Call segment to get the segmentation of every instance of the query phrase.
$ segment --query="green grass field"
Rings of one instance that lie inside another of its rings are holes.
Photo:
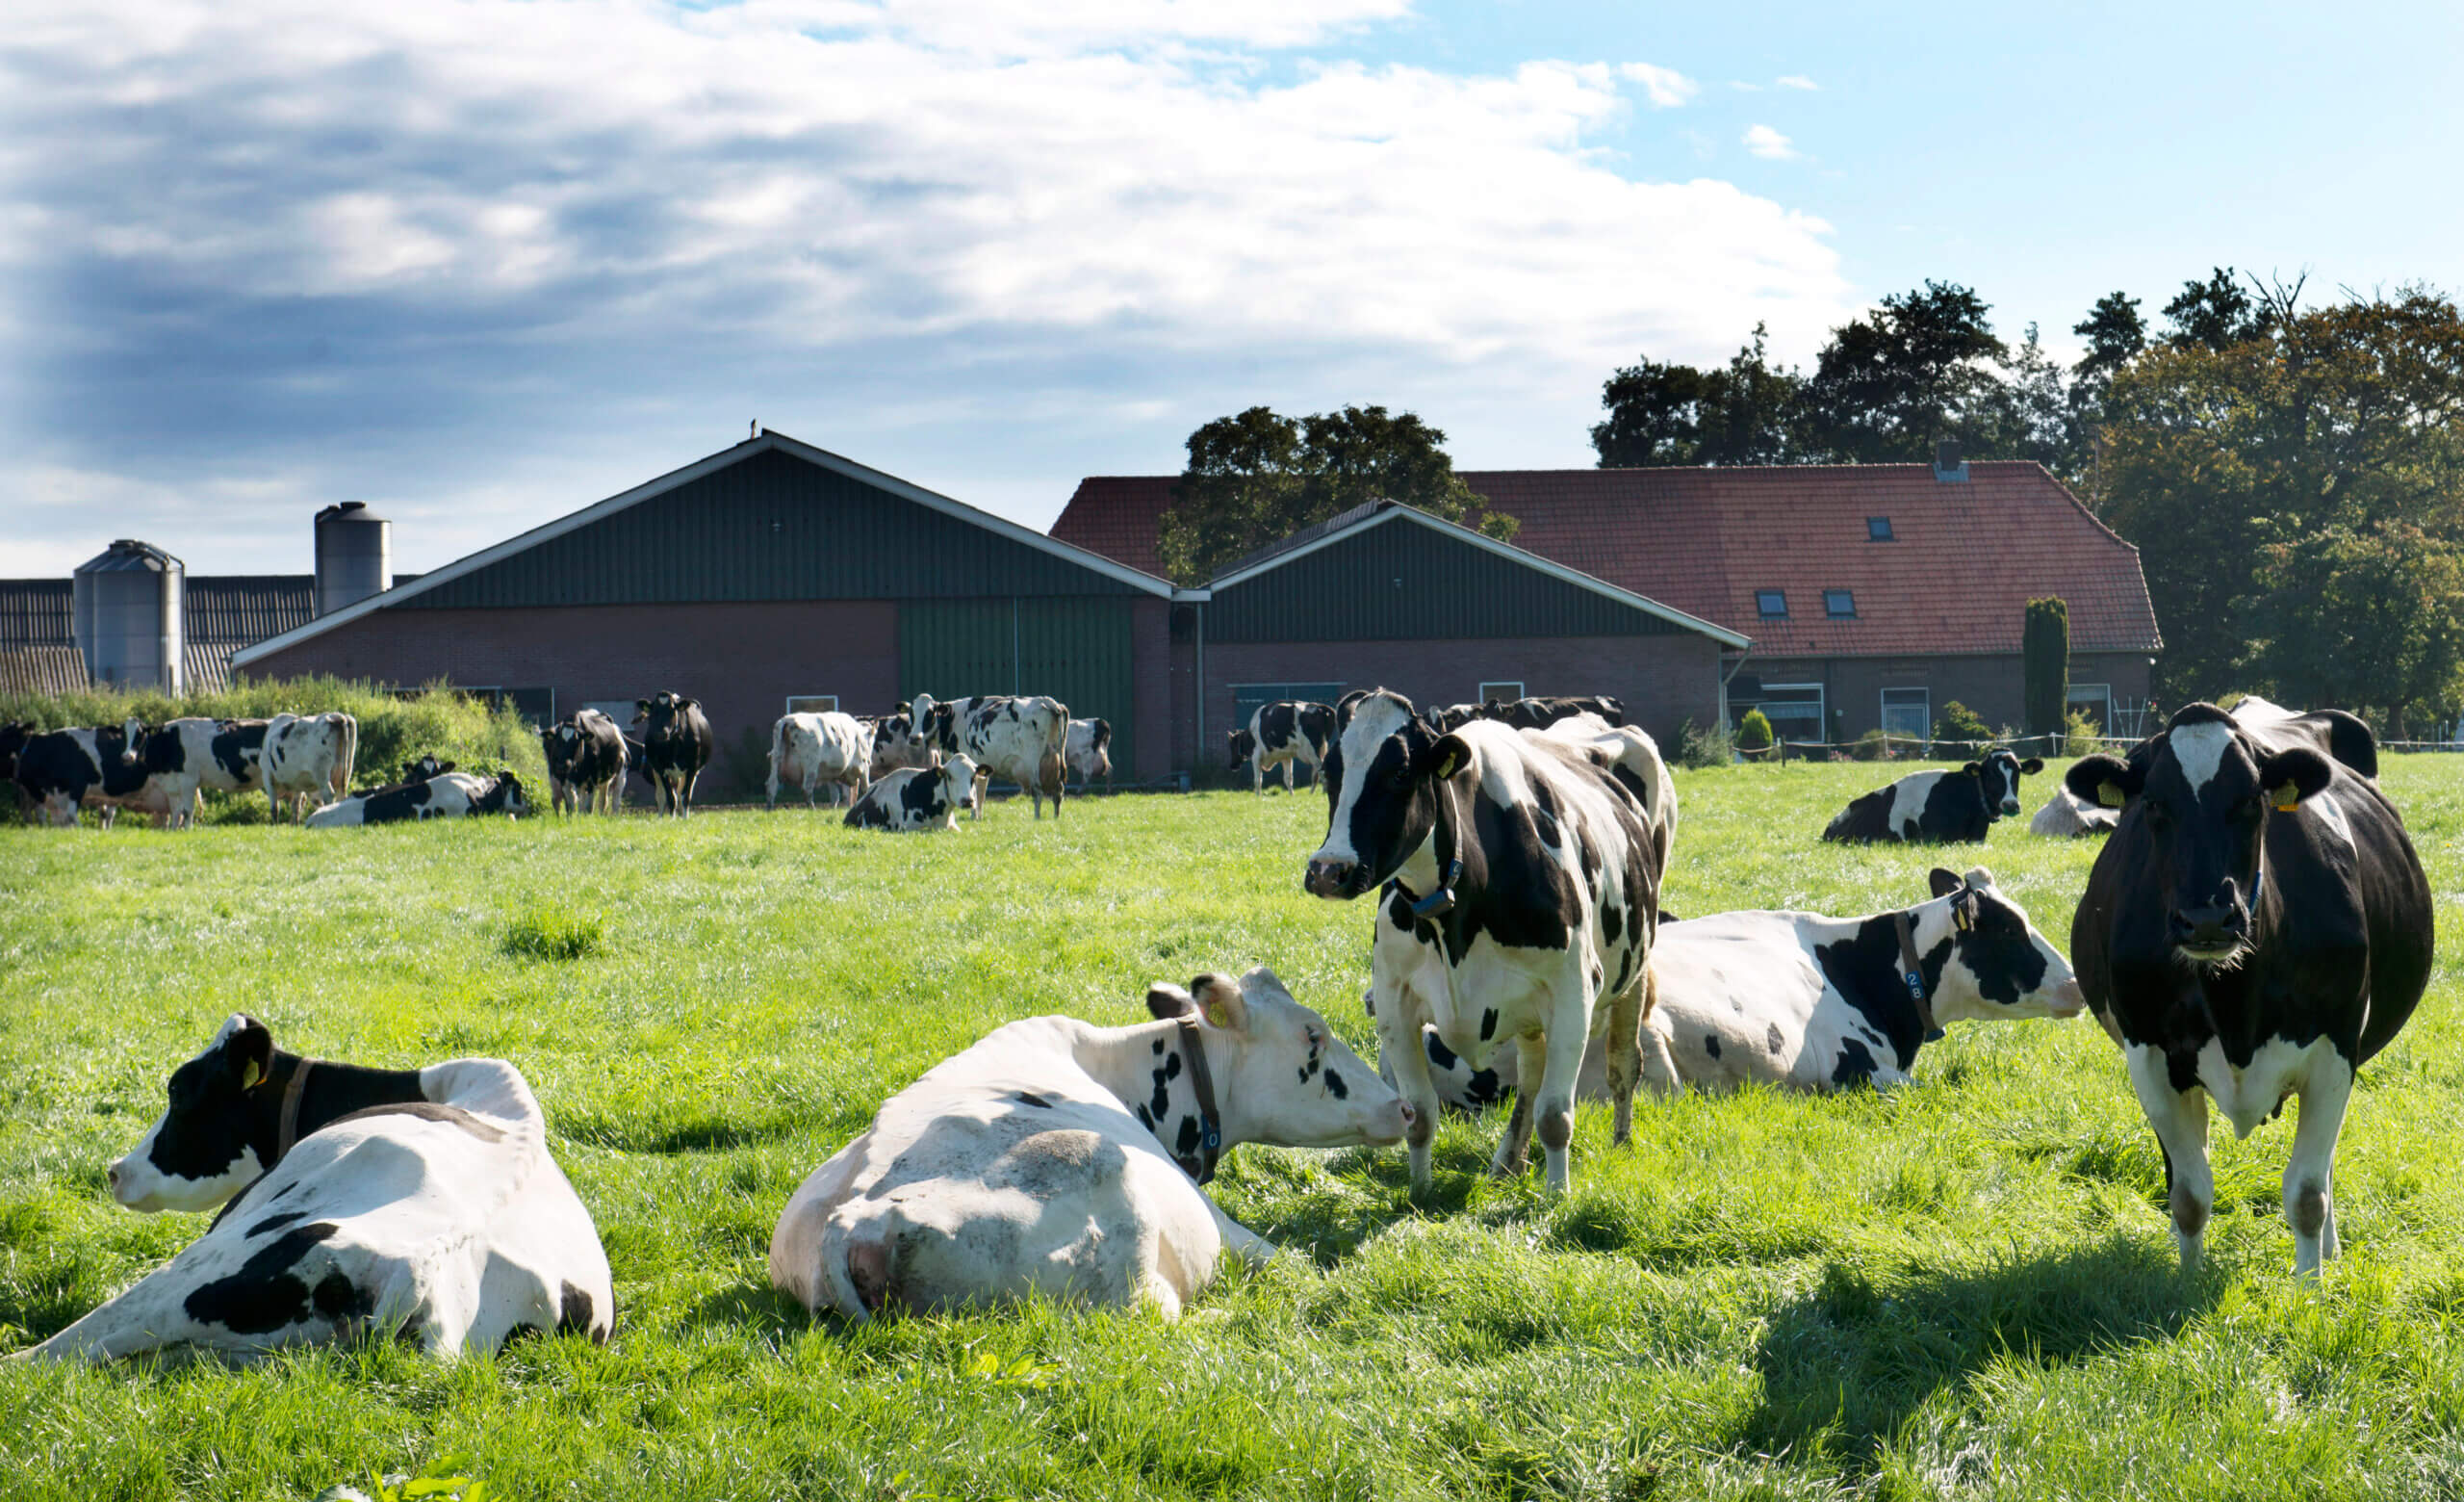
[[[2434,987],[2409,1030],[2366,1072],[2344,1135],[2336,1189],[2346,1254],[2315,1289],[2295,1285],[2277,1194],[2290,1123],[2215,1141],[2220,1198],[2204,1272],[2180,1278],[2160,1204],[2164,1171],[2112,1045],[2092,1022],[1957,1026],[1898,1096],[1689,1098],[1638,1104],[1633,1151],[1609,1150],[1604,1107],[1578,1114],[1574,1193],[1558,1203],[1481,1176],[1500,1118],[1445,1126],[1430,1201],[1408,1201],[1403,1152],[1238,1151],[1216,1186],[1227,1210],[1296,1255],[1210,1290],[1182,1323],[1058,1308],[841,1328],[773,1295],[763,1267],[770,1226],[792,1189],[893,1091],[1002,1021],[1049,1011],[1131,1022],[1147,981],[1267,963],[1362,1049],[1370,909],[1306,898],[1298,872],[1323,830],[1323,799],[1227,793],[1073,802],[1058,826],[1007,804],[951,838],[871,838],[798,812],[338,832],[216,826],[182,835],[1,830],[0,1348],[50,1334],[195,1236],[202,1217],[131,1215],[109,1203],[102,1172],[153,1120],[166,1074],[235,1009],[266,1017],[283,1048],[379,1065],[501,1054],[528,1075],[614,1264],[619,1314],[610,1345],[547,1338],[448,1367],[378,1343],[233,1369],[210,1360],[59,1371],[0,1365],[0,1496],[307,1498],[332,1483],[441,1468],[482,1478],[492,1498],[2096,1496],[2464,1495],[2464,1053],[2452,924],[2464,874],[2464,761],[2396,761],[2386,778],[2429,866],[2444,940]],[[1684,915],[1768,905],[1862,913],[1917,900],[1930,865],[1985,863],[2060,945],[2095,850],[2000,829],[1990,846],[1943,852],[1824,848],[1818,829],[1878,768],[1802,765],[1680,774],[1683,816],[1666,901]]]

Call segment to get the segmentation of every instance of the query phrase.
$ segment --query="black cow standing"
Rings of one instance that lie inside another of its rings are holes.
[[[1322,775],[1322,766],[1336,727],[1336,713],[1333,706],[1310,701],[1276,701],[1260,706],[1253,713],[1247,726],[1228,733],[1229,769],[1237,770],[1245,764],[1252,770],[1253,791],[1263,794],[1265,771],[1281,764],[1286,792],[1294,791],[1294,764],[1306,762],[1314,784]]]
[[[688,817],[692,793],[699,776],[712,758],[715,737],[697,700],[663,690],[651,698],[638,700],[634,724],[644,726],[642,740],[647,766],[661,812]]]
[[[1856,798],[1827,826],[1822,839],[1836,842],[1985,842],[1993,820],[2020,814],[2019,778],[2043,771],[2040,758],[2019,759],[2009,750],[1997,750],[1954,771],[1928,770],[1914,773]]]
[[[616,812],[629,760],[629,749],[614,720],[600,712],[586,708],[539,732],[550,779],[552,812]]]
[[[2296,1275],[2310,1276],[2338,1250],[2332,1183],[2334,1151],[2358,1067],[2391,1041],[2418,1005],[2432,963],[2433,918],[2426,876],[2397,811],[2363,768],[2375,769],[2375,749],[2358,719],[2331,712],[2236,718],[2208,704],[2192,704],[2124,760],[2102,754],[2075,763],[2065,782],[2082,797],[2123,812],[2097,860],[2073,922],[2071,951],[2089,1003],[2124,1051],[2131,1081],[2168,1162],[2168,1203],[2184,1266],[2195,1264],[2216,1191],[2205,1150],[2211,1099],[2244,1137],[2297,1095],[2301,1106],[2282,1187],[2283,1210],[2296,1237]]]
[[[134,721],[123,727],[72,727],[31,736],[15,754],[14,781],[24,798],[44,811],[49,820],[63,828],[75,825],[79,807],[90,797],[105,804],[105,824],[116,802],[143,793],[149,775],[141,757],[148,731]]]

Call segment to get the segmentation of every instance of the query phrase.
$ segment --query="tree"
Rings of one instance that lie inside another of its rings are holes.
[[[2164,314],[2173,326],[2168,341],[2177,345],[2195,345],[2217,352],[2266,335],[2270,324],[2264,311],[2241,289],[2233,268],[2215,268],[2209,281],[2187,280],[2182,293],[2167,304]]]
[[[1757,324],[1750,344],[1740,348],[1727,366],[1706,372],[1681,364],[1661,364],[1646,359],[1617,372],[1603,386],[1603,404],[1609,416],[1590,430],[1600,467],[1765,464],[1791,462],[1797,455],[1796,426],[1804,380],[1796,371],[1768,363],[1765,325]]]
[[[1382,406],[1354,406],[1295,420],[1262,405],[1205,424],[1187,439],[1188,463],[1162,520],[1158,543],[1167,570],[1177,583],[1199,585],[1232,560],[1358,505],[1382,499],[1411,505],[1447,520],[1474,524],[1487,535],[1510,540],[1518,525],[1512,517],[1483,510],[1484,503],[1455,475],[1443,447],[1446,435],[1411,413],[1391,414]]]
[[[2022,345],[2006,362],[2007,377],[1991,392],[1990,421],[1978,424],[1967,440],[1978,445],[1980,457],[2012,458],[2036,461],[2066,481],[2080,478],[2089,458],[2086,428],[2062,366],[2043,351],[2037,324],[2031,323]]]
[[[1928,280],[1920,290],[1885,297],[1874,314],[1835,329],[1804,391],[1810,445],[1830,459],[1850,462],[1930,461],[1938,439],[1990,439],[1994,434],[1999,383],[1988,365],[2008,357],[1988,320],[1989,306],[1968,287]]]
[[[2060,596],[2029,600],[2025,608],[2022,641],[2023,712],[2028,734],[2062,737],[2066,723],[2069,637],[2066,603]]]
[[[2097,300],[2087,317],[2073,326],[2072,332],[2088,341],[2088,350],[2072,369],[2079,379],[2106,382],[2147,346],[2146,325],[2139,311],[2140,300],[2116,290]]]

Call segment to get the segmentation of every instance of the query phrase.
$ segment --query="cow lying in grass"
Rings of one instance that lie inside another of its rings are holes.
[[[374,1334],[408,1340],[440,1357],[494,1349],[520,1331],[577,1331],[603,1342],[613,1323],[611,1274],[590,1215],[546,1149],[543,1112],[518,1069],[500,1059],[460,1059],[411,1071],[375,1070],[280,1052],[263,1023],[240,1014],[226,1020],[206,1050],[170,1075],[167,1111],[108,1176],[115,1200],[136,1211],[224,1209],[205,1233],[153,1274],[24,1355],[40,1360],[111,1360],[179,1345],[243,1355]]]
[[[956,812],[967,804],[978,769],[972,760],[962,754],[937,767],[898,769],[873,782],[850,807],[842,822],[848,827],[908,832],[956,829]]]
[[[811,1308],[861,1322],[888,1309],[937,1310],[1040,1295],[1112,1307],[1149,1302],[1169,1318],[1213,1279],[1227,1249],[1255,1264],[1274,1255],[1272,1245],[1226,1217],[1201,1189],[1223,1152],[1244,1141],[1321,1148],[1400,1142],[1408,1117],[1401,1100],[1262,967],[1238,980],[1201,974],[1188,990],[1159,984],[1146,998],[1156,1022],[1109,1028],[1060,1016],[1030,1019],[1000,1027],[886,1101],[866,1131],[823,1164],[794,1194],[776,1227],[769,1256],[772,1282]]]
[[[445,817],[496,815],[520,816],[527,811],[526,797],[517,775],[508,770],[490,776],[457,771],[442,773],[424,782],[412,783],[345,798],[310,814],[304,823],[311,828],[345,827]]]
[[[2044,765],[2040,758],[2019,759],[2013,751],[1997,750],[1954,771],[1930,770],[1913,773],[1855,799],[1826,827],[1822,839],[1835,842],[1984,842],[1996,818],[2015,817],[2020,813],[2020,777],[2040,773]]]
[[[1897,912],[1843,919],[1797,912],[1743,911],[1662,924],[1648,966],[1655,999],[1645,1019],[1642,1045],[1645,1077],[1718,1092],[1750,1082],[1814,1091],[1908,1084],[1919,1048],[1951,1021],[2075,1017],[2086,1003],[2071,968],[1981,868],[1962,878],[1938,868],[1931,873],[1932,899]],[[1442,1101],[1457,1109],[1485,1109],[1513,1092],[1517,1079],[1512,1049],[1479,1060],[1461,1058],[1432,1031],[1424,1031],[1426,1056]],[[1586,1052],[1578,1089],[1584,1099],[1609,1099],[1603,1051],[1596,1044]]]

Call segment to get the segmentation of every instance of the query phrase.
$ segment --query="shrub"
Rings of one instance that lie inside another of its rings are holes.
[[[2024,727],[2030,735],[2052,736],[2062,731],[2067,695],[2069,634],[2066,602],[2060,596],[2028,600],[2023,616],[2022,651]]]
[[[571,961],[598,953],[603,946],[603,922],[599,917],[575,913],[559,906],[546,905],[532,907],[512,920],[501,943],[502,951],[511,957],[543,961]]]
[[[1934,741],[1930,753],[1935,759],[1964,760],[1975,757],[1993,742],[1993,731],[1976,713],[1958,700],[1946,702],[1933,731]]]
[[[1887,761],[1915,756],[1923,749],[1922,743],[1911,738],[1890,736],[1878,728],[1862,733],[1849,751],[1853,760],[1863,762]]]
[[[1766,751],[1773,745],[1775,738],[1772,726],[1763,712],[1757,708],[1749,710],[1740,721],[1734,737],[1734,744],[1738,750],[1748,753]]]
[[[1707,728],[1698,726],[1689,716],[1680,727],[1677,745],[1677,761],[1682,767],[1697,768],[1730,764],[1734,759],[1732,738],[1725,729],[1717,726]]]
[[[2066,756],[2079,757],[2092,754],[2099,749],[2098,738],[2102,732],[2093,715],[2084,709],[2075,709],[2067,716],[2062,753]]]

